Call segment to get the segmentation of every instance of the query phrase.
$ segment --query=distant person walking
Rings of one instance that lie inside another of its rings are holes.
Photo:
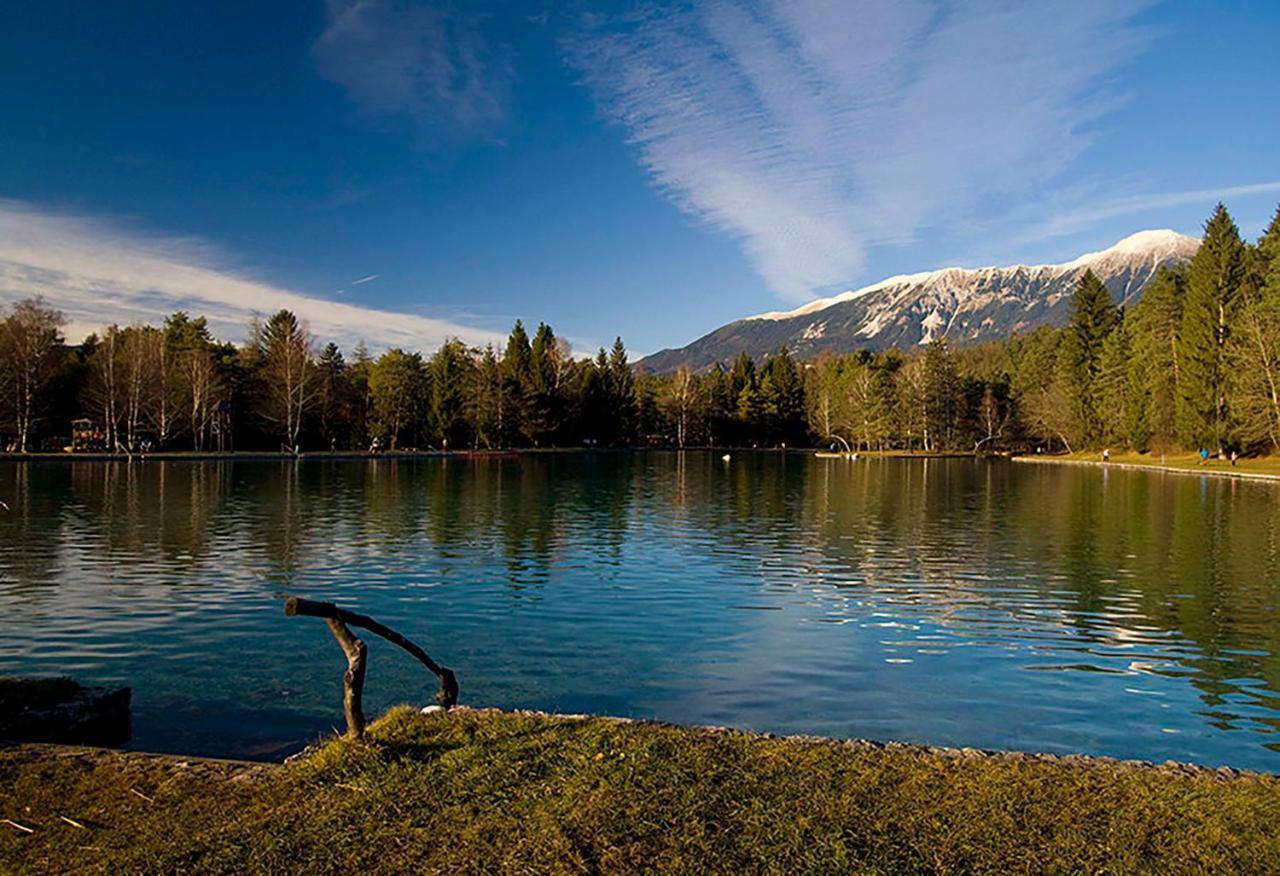
[[[1109,448],[1105,448],[1102,453],[1102,461],[1107,464],[1110,460],[1110,452]]]
[[[1200,460],[1199,464],[1203,465],[1207,461],[1209,454],[1207,448],[1202,447],[1199,454],[1200,456]]]
[[[1237,464],[1239,456],[1238,451],[1233,449],[1230,456],[1230,463],[1234,468]]]

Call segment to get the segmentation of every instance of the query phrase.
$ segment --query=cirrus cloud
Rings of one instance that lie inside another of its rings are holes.
[[[312,46],[312,59],[319,75],[342,86],[354,102],[371,114],[405,117],[441,136],[453,139],[493,135],[505,120],[512,69],[508,59],[485,38],[477,15],[435,3],[406,0],[326,0],[327,27]]]
[[[1088,0],[1067,4],[1039,0],[863,0],[717,0],[671,8],[651,6],[623,17],[585,16],[582,30],[564,42],[567,55],[607,116],[622,125],[655,183],[683,210],[737,237],[755,268],[783,298],[803,299],[857,277],[871,247],[912,241],[923,229],[980,217],[1051,182],[1090,143],[1089,124],[1119,103],[1108,79],[1151,38],[1132,22],[1149,0]]]

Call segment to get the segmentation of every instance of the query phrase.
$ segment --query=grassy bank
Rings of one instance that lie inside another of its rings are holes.
[[[1233,476],[1275,478],[1280,479],[1280,457],[1240,458],[1234,467],[1228,459],[1209,459],[1202,464],[1198,455],[1194,453],[1139,453],[1128,451],[1111,453],[1110,466],[1150,468],[1169,471],[1222,476]],[[1103,464],[1100,452],[1079,452],[1071,454],[1048,456],[1029,455],[1016,457],[1017,461],[1049,463],[1062,462],[1076,464]]]
[[[578,720],[471,710],[428,716],[400,708],[374,725],[370,744],[331,743],[303,762],[269,767],[24,746],[0,750],[0,871],[7,872],[611,872],[652,869],[670,872],[1259,872],[1280,867],[1280,779],[1087,762],[955,756],[911,748],[789,740],[598,719]]]

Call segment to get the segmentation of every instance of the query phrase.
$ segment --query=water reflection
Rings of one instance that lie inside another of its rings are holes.
[[[516,459],[324,462],[0,464],[0,495],[13,510],[0,516],[0,671],[59,672],[135,686],[137,746],[272,755],[332,725],[341,658],[322,626],[284,620],[276,597],[286,591],[347,602],[404,629],[459,669],[465,701],[621,713],[775,730],[1191,760],[1275,769],[1280,745],[1278,490],[1270,484],[965,460],[819,460],[804,455],[761,452],[722,461],[715,453],[537,454]],[[374,645],[371,707],[431,690],[414,665]]]

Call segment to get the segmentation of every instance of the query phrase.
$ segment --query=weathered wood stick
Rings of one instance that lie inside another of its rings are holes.
[[[370,617],[343,609],[330,602],[317,602],[298,597],[289,597],[285,603],[285,615],[290,616],[310,616],[366,629],[395,644],[414,656],[439,679],[439,690],[436,696],[437,703],[446,708],[456,705],[459,688],[455,674],[448,668],[439,665],[421,648],[400,634]],[[339,643],[347,654],[350,666],[351,655],[340,638]]]
[[[344,674],[344,712],[347,723],[347,735],[353,739],[363,739],[365,727],[365,720],[362,708],[362,696],[366,669],[367,647],[363,641],[352,633],[342,621],[332,618],[325,618],[327,624],[348,660],[348,667]]]

